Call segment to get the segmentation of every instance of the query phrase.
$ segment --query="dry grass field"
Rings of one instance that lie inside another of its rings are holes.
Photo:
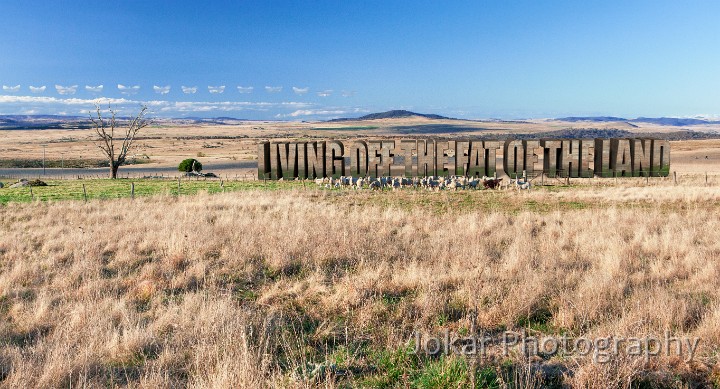
[[[521,191],[427,192],[422,191],[376,192],[290,188],[187,196],[159,195],[129,199],[12,203],[0,207],[0,384],[4,387],[192,387],[196,388],[323,387],[596,387],[717,387],[720,383],[720,187],[696,177],[676,186],[667,179],[646,187],[640,179],[617,186],[601,184]],[[483,356],[412,354],[413,333],[442,334],[445,330],[452,334],[498,336],[505,331],[525,331],[533,336],[614,337],[672,336],[701,338],[694,357],[663,354],[646,359],[619,352],[606,363],[594,362],[592,356],[566,353],[525,357],[521,352],[500,353],[496,348]]]
[[[129,199],[129,180],[53,180],[48,187],[5,189],[0,194],[0,387],[70,387],[217,388],[304,387],[535,388],[720,387],[720,142],[716,140],[672,141],[671,169],[679,175],[677,186],[672,178],[573,179],[568,187],[559,179],[529,191],[497,190],[427,192],[423,190],[379,191],[318,188],[298,182],[184,182],[180,191],[173,180],[136,180],[137,198]],[[173,167],[183,158],[196,157],[209,167],[245,162],[242,168],[219,173],[253,174],[257,140],[366,137],[403,137],[496,135],[500,137],[557,130],[599,128],[658,133],[677,131],[676,127],[621,123],[572,123],[539,120],[519,122],[407,119],[313,123],[252,122],[236,125],[152,127],[143,132],[134,154],[148,162],[140,166]],[[41,159],[44,144],[48,158],[99,159],[90,130],[1,131],[0,160]],[[611,343],[634,338],[697,340],[691,359],[685,342],[681,353],[657,352],[657,344],[645,343],[638,356],[623,347],[601,354],[566,348],[552,353],[524,353],[520,348],[504,348],[501,341],[508,332],[536,339],[589,339]],[[489,337],[483,353],[429,352],[426,340],[446,333],[458,338]],[[713,127],[694,126],[697,132],[718,131]],[[123,166],[121,175],[138,167]],[[86,185],[90,201],[82,202]]]

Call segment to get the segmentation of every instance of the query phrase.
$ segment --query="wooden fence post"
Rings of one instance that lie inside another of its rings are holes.
[[[677,173],[675,170],[673,173],[674,180],[674,184],[677,185]]]
[[[32,186],[29,186],[30,193],[31,197],[31,200],[34,200],[34,195],[33,193]]]
[[[135,189],[134,182],[131,182],[131,199],[135,199],[134,198]]]
[[[84,198],[84,201],[86,204],[87,200],[87,196],[85,184],[83,183],[82,185]]]
[[[177,185],[178,191],[178,195],[180,195],[181,185],[181,180],[179,176],[178,178]]]

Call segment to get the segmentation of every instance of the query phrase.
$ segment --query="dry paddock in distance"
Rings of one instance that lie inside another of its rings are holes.
[[[425,190],[380,191],[320,188],[313,183],[237,181],[248,186],[214,192],[204,187],[182,193],[182,185],[201,184],[218,188],[221,181],[181,181],[181,197],[172,192],[175,180],[115,180],[125,194],[131,185],[169,185],[155,192],[135,196],[43,201],[9,201],[0,207],[0,386],[27,387],[398,387],[543,387],[712,386],[720,382],[720,262],[720,176],[679,173],[677,185],[672,178],[573,179],[528,190],[429,191]],[[574,354],[528,356],[494,350],[483,356],[408,354],[416,330],[425,334],[499,334],[505,331],[525,331],[535,336],[616,337],[676,336],[701,339],[693,360],[674,355],[658,355],[646,360],[620,352],[605,364]],[[65,180],[106,183],[112,180]]]

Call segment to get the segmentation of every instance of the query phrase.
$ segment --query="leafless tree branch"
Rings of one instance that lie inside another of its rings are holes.
[[[110,119],[104,119],[99,104],[95,104],[96,109],[94,114],[90,112],[90,119],[99,141],[97,145],[109,160],[111,172],[111,178],[116,178],[119,167],[125,164],[127,156],[139,131],[151,123],[146,118],[147,107],[143,106],[140,111],[130,122],[126,128],[121,139],[117,139],[118,142],[122,140],[121,146],[116,151],[116,143],[115,130],[119,124],[116,111],[109,107]]]

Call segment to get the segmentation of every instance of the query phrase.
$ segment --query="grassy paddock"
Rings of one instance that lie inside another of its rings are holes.
[[[470,190],[431,192],[420,189],[406,189],[396,192],[390,190],[378,191],[320,187],[312,181],[232,181],[211,180],[182,179],[179,192],[177,179],[76,179],[46,180],[48,187],[32,187],[32,195],[29,187],[8,189],[16,180],[2,179],[5,188],[0,189],[0,205],[11,202],[84,200],[83,184],[88,199],[115,199],[131,197],[131,184],[135,184],[135,196],[168,195],[193,195],[201,192],[216,193],[246,190],[321,190],[335,194],[337,201],[349,201],[357,205],[379,205],[409,208],[420,206],[439,212],[455,209],[463,210],[480,208],[493,211],[546,211],[594,207],[599,203],[604,203],[608,198],[590,195],[579,201],[566,193],[592,194],[597,188],[615,188],[615,194],[609,200],[617,199],[615,195],[626,198],[627,192],[645,193],[653,187],[684,188],[690,193],[704,187],[706,192],[717,185],[718,178],[713,177],[709,184],[705,184],[705,178],[701,175],[685,175],[676,187],[670,177],[652,179],[646,182],[645,178],[596,179],[571,179],[571,185],[566,185],[564,179],[549,179],[546,186],[535,185],[531,191],[501,190]],[[629,206],[641,206],[648,201],[629,202]],[[538,202],[537,196],[544,194],[550,194]],[[652,200],[651,195],[645,194],[643,200]],[[650,201],[654,207],[657,202]],[[674,197],[668,201],[678,200]],[[614,201],[620,205],[622,201]]]
[[[402,191],[304,190],[298,182],[268,184],[245,182],[232,193],[208,194],[206,186],[187,196],[149,196],[115,200],[10,202],[0,208],[0,370],[0,386],[15,387],[376,387],[563,387],[709,387],[720,384],[720,223],[720,191],[717,186],[691,185],[553,187],[529,192],[505,191],[449,192]],[[568,354],[528,359],[516,353],[506,356],[491,354],[479,359],[406,353],[413,344],[413,330],[433,335],[445,332],[497,334],[505,330],[526,331],[537,336],[564,334],[589,337],[661,335],[665,332],[702,339],[694,362],[662,355],[647,362],[621,354],[604,364]],[[98,191],[113,194],[106,185],[119,185],[124,193],[130,182],[97,180]],[[158,193],[171,190],[172,182],[158,181]],[[196,185],[220,185],[197,181]]]
[[[301,182],[256,181],[224,181],[222,188],[220,180],[181,180],[179,193],[177,180],[149,179],[84,179],[82,180],[48,180],[46,187],[32,187],[32,196],[29,188],[7,188],[15,181],[2,180],[6,187],[0,190],[0,204],[11,202],[25,202],[33,200],[46,201],[73,200],[84,200],[83,184],[87,195],[88,199],[113,199],[131,197],[131,183],[135,184],[135,196],[164,195],[188,195],[200,192],[216,193],[227,191],[260,189],[269,190],[275,190],[281,188],[303,187]]]

